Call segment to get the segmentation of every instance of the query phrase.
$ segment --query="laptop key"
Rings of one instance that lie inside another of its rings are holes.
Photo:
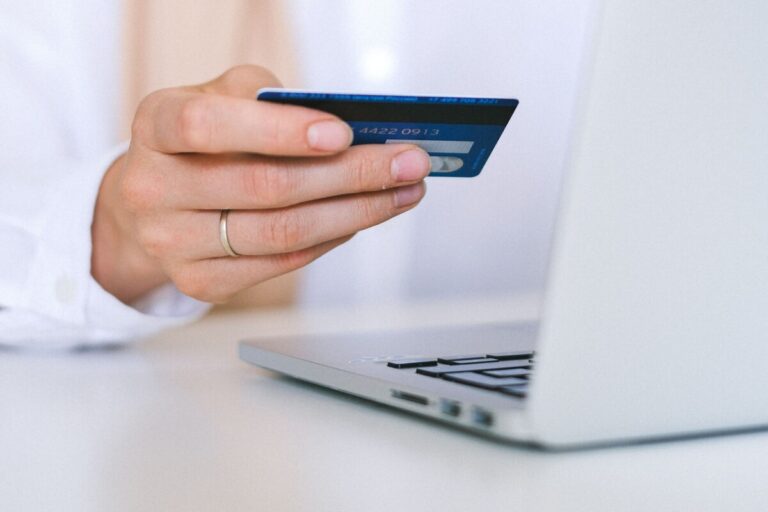
[[[496,389],[504,386],[508,386],[526,384],[526,380],[514,377],[502,378],[497,378],[491,377],[477,373],[470,372],[468,373],[453,373],[445,375],[444,380],[455,382],[488,389]]]
[[[495,362],[498,360],[491,358],[487,358],[480,356],[475,358],[459,359],[450,359],[438,358],[438,363],[446,364],[451,365],[458,365],[471,364],[488,363]]]
[[[423,367],[417,368],[416,372],[419,374],[432,377],[439,377],[451,373],[481,371],[506,369],[513,368],[531,368],[531,363],[526,360],[513,360],[509,361],[498,361],[490,363],[471,364],[461,365],[440,365],[429,367]]]
[[[481,372],[484,374],[490,376],[499,378],[504,377],[514,377],[525,378],[530,374],[530,370],[523,368],[511,368],[513,369],[493,370]]]
[[[388,367],[399,369],[414,368],[429,366],[436,366],[438,362],[434,359],[419,359],[411,358],[413,359],[408,359],[389,361],[387,364]]]
[[[499,391],[505,394],[519,398],[523,398],[527,396],[528,390],[528,385],[514,385],[512,386],[504,386],[497,389]]]
[[[530,351],[515,351],[511,352],[504,352],[498,353],[486,354],[486,357],[501,360],[529,359],[533,358],[534,353]]]
[[[445,364],[450,364],[456,361],[468,360],[475,359],[482,359],[487,357],[483,353],[479,354],[456,355],[437,357],[438,362]]]

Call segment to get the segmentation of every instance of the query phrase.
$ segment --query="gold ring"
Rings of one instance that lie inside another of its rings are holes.
[[[229,241],[228,234],[228,229],[227,224],[230,211],[229,209],[225,209],[221,211],[219,226],[219,235],[221,244],[224,250],[228,256],[232,257],[236,257],[240,256],[232,247]]]

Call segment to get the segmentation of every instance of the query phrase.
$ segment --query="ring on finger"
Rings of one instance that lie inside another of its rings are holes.
[[[219,236],[221,244],[226,254],[231,257],[238,257],[240,256],[232,247],[229,240],[228,233],[228,218],[230,211],[229,209],[221,210],[219,225]]]

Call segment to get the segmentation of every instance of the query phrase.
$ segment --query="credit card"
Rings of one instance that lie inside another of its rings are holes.
[[[473,177],[480,173],[518,105],[518,99],[355,94],[328,93],[272,88],[259,90],[257,100],[302,106],[331,113],[349,124],[354,132],[353,145],[372,144],[411,143],[419,146],[430,154],[432,166],[430,176]]]

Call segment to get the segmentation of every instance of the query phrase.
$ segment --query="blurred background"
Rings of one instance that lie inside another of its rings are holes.
[[[363,233],[300,272],[264,284],[238,298],[233,307],[260,305],[365,303],[492,295],[537,294],[543,285],[561,175],[566,156],[591,0],[551,0],[536,2],[517,0],[196,0],[136,0],[123,2],[123,89],[121,133],[125,136],[139,98],[158,88],[209,80],[234,64],[253,63],[271,68],[287,86],[334,91],[515,97],[521,104],[481,176],[473,179],[429,178],[427,197],[416,210]]]

